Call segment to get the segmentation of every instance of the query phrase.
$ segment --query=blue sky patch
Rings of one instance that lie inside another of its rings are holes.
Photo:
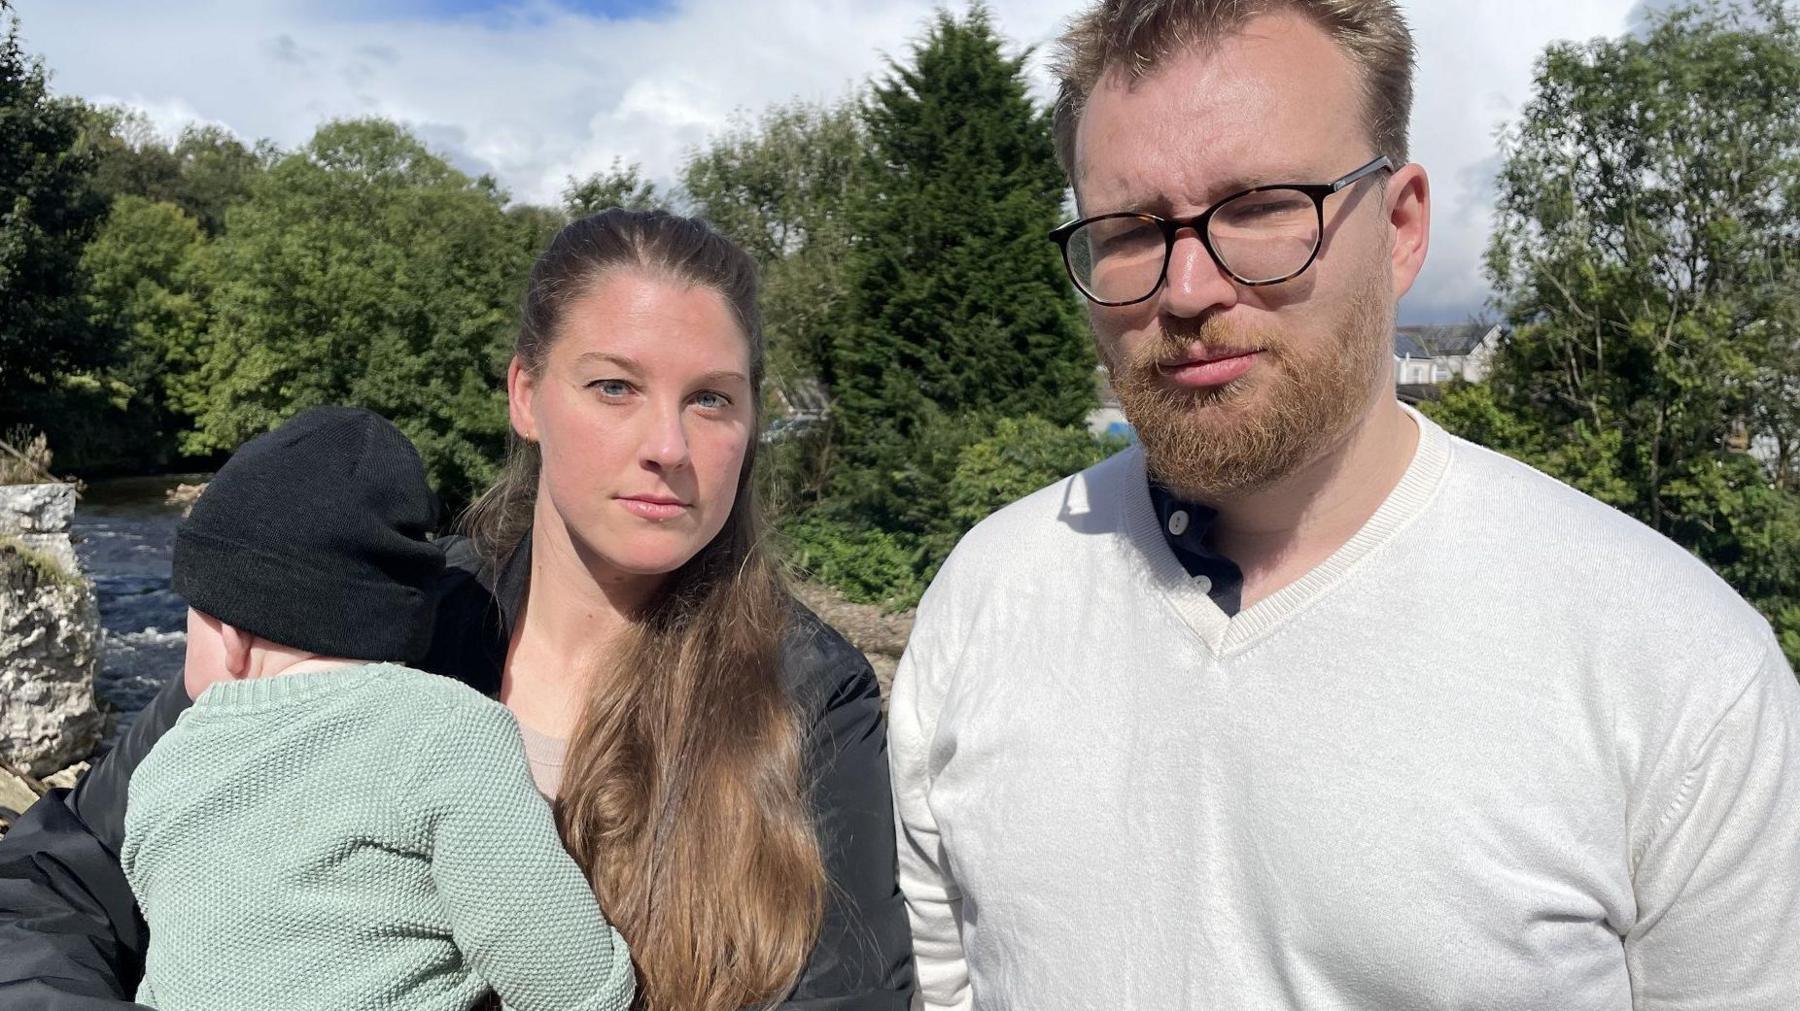
[[[374,3],[361,5],[366,15],[379,18],[403,16],[450,19],[506,16],[535,5],[518,0],[378,0]],[[678,0],[549,0],[551,5],[576,13],[614,20],[652,18],[674,12]]]

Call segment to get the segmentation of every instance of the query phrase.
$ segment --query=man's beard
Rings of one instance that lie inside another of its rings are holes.
[[[1315,461],[1350,431],[1367,410],[1377,370],[1391,358],[1392,307],[1371,284],[1351,298],[1325,331],[1329,339],[1313,350],[1292,347],[1277,332],[1237,333],[1217,316],[1208,317],[1193,329],[1177,333],[1165,330],[1122,362],[1106,354],[1115,392],[1143,447],[1150,477],[1183,499],[1211,503],[1261,490]],[[1251,373],[1217,388],[1182,388],[1160,374],[1157,362],[1185,359],[1194,343],[1200,343],[1209,355],[1264,348]]]

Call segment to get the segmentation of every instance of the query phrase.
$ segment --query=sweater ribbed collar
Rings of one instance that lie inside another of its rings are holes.
[[[252,712],[275,707],[298,704],[322,697],[341,694],[372,678],[382,676],[385,670],[395,668],[391,663],[373,663],[299,672],[268,677],[220,682],[210,685],[193,704],[189,711],[193,716]]]
[[[1170,548],[1151,497],[1141,449],[1133,448],[1132,472],[1121,491],[1117,531],[1130,545],[1153,581],[1182,618],[1217,657],[1244,650],[1284,623],[1288,618],[1340,583],[1358,564],[1401,532],[1429,504],[1448,466],[1451,446],[1447,432],[1405,404],[1403,408],[1418,424],[1419,438],[1414,457],[1399,481],[1370,519],[1343,545],[1299,579],[1230,617],[1192,579]]]

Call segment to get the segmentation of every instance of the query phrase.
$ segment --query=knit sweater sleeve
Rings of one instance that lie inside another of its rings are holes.
[[[441,724],[421,759],[409,796],[421,807],[427,833],[432,880],[450,916],[454,941],[470,965],[512,1011],[624,1011],[634,994],[634,977],[626,944],[605,919],[582,873],[560,843],[549,806],[532,785],[518,727],[504,707],[485,701],[460,708]]]
[[[973,1006],[969,972],[962,944],[962,895],[949,867],[930,800],[935,744],[948,681],[960,651],[959,615],[949,600],[959,559],[953,554],[921,603],[915,625],[895,675],[889,720],[889,737],[896,816],[898,875],[912,932],[918,989],[913,1008],[967,1009]]]
[[[1675,794],[1657,814],[1654,832],[1632,855],[1638,918],[1624,940],[1636,1011],[1682,1011],[1793,1008],[1800,988],[1800,824],[1800,687],[1772,637],[1762,662],[1706,730],[1692,753]]]

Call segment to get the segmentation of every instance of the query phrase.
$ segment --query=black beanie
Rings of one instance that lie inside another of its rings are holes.
[[[428,650],[432,628],[432,589],[444,566],[441,552],[425,539],[436,523],[437,505],[416,450],[398,429],[376,414],[358,408],[320,407],[303,412],[276,429],[244,444],[212,479],[177,532],[173,561],[173,587],[194,609],[274,643],[329,656],[417,665]]]

